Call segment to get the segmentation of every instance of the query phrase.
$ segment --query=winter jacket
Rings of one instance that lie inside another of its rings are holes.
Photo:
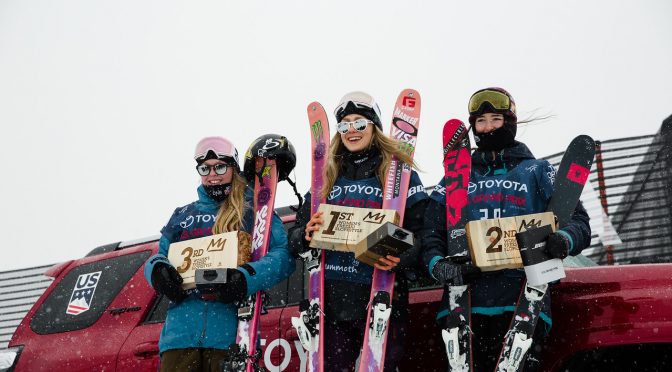
[[[472,171],[470,175],[466,216],[469,221],[484,219],[500,218],[544,212],[552,195],[556,171],[550,163],[544,160],[536,160],[524,143],[517,142],[514,146],[503,150],[497,153],[478,150],[472,154]],[[506,269],[493,272],[484,272],[471,283],[472,305],[472,313],[495,315],[514,311],[525,277],[523,269]],[[425,220],[426,233],[422,242],[423,246],[422,259],[430,273],[438,260],[448,255],[454,254],[446,244],[447,237],[444,181],[443,178],[431,194]],[[570,255],[578,255],[582,250],[590,245],[590,235],[589,218],[583,206],[579,203],[572,215],[570,222],[558,232],[567,237],[570,244]],[[541,317],[550,327],[550,296],[546,296],[542,311]],[[448,309],[441,309],[437,318],[448,315]]]
[[[187,298],[178,304],[171,302],[168,308],[166,320],[160,336],[159,345],[160,352],[172,349],[195,348],[207,348],[226,349],[236,341],[237,321],[237,305],[213,301],[202,300],[197,290],[190,290]],[[161,231],[158,254],[149,258],[145,266],[144,274],[151,286],[151,271],[157,262],[170,263],[166,259],[170,243],[212,235],[212,231],[219,204],[209,197],[201,184],[198,189],[199,200],[185,206],[176,209],[168,222]],[[252,275],[245,269],[238,268],[245,277],[247,284],[247,296],[251,295],[261,290],[266,290],[289,276],[295,269],[294,261],[287,248],[287,237],[280,218],[274,214],[272,221],[269,249],[266,256],[256,262],[248,263],[256,272]],[[253,208],[246,208],[243,220],[243,230],[252,234],[254,215]],[[246,191],[246,205],[253,205],[252,191],[250,187]]]
[[[356,260],[353,253],[330,251],[325,251],[325,310],[326,318],[335,321],[350,321],[365,318],[371,287],[371,283],[374,267]],[[381,160],[381,154],[373,148],[362,153],[344,155],[339,175],[327,199],[327,204],[366,208],[381,208],[383,188],[376,177],[375,172]],[[405,311],[408,303],[408,277],[414,278],[414,270],[419,268],[419,238],[418,244],[401,255],[401,262],[392,270],[398,273],[395,277],[395,290],[393,294],[393,309]],[[423,217],[428,197],[417,173],[413,171],[411,177],[404,216],[403,227],[417,233],[422,229]],[[305,239],[305,227],[310,218],[310,203],[305,203],[297,215],[296,224],[289,232],[289,240],[290,250],[297,252],[308,247],[308,243]],[[311,195],[307,192],[305,200],[310,200]]]

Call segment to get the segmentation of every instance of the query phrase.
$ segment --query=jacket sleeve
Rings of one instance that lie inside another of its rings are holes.
[[[413,232],[415,240],[414,242],[414,246],[400,255],[400,262],[392,271],[399,272],[416,269],[420,266],[420,262],[421,238],[424,225],[424,214],[428,203],[428,199],[424,198],[411,206],[405,210],[403,227]]]
[[[447,242],[446,214],[445,207],[445,202],[436,201],[436,198],[430,198],[425,213],[423,221],[422,242],[422,249],[421,256],[423,267],[431,273],[431,269],[437,260],[446,256],[447,252],[446,246]]]
[[[159,263],[164,263],[170,265],[170,263],[167,258],[169,247],[171,243],[171,238],[174,234],[169,227],[174,217],[178,213],[179,207],[173,213],[167,224],[161,230],[161,237],[159,241],[159,246],[158,253],[150,257],[146,262],[144,268],[144,275],[147,281],[151,285],[151,276],[154,266]]]
[[[589,223],[589,217],[587,212],[580,201],[579,201],[567,225],[560,229],[558,232],[567,238],[570,244],[569,255],[574,256],[580,254],[582,250],[590,246],[591,240],[591,229]]]
[[[151,275],[154,267],[159,263],[164,263],[170,265],[170,263],[167,257],[168,248],[170,244],[169,240],[163,235],[162,235],[159,241],[159,253],[150,257],[146,262],[144,268],[144,275],[148,283],[152,285],[151,279]]]
[[[288,277],[294,272],[295,268],[294,260],[289,251],[287,245],[287,235],[283,227],[281,219],[274,213],[272,221],[269,249],[266,255],[256,262],[250,262],[247,264],[253,268],[252,272],[240,267],[238,269],[242,272],[246,279],[248,292],[247,295],[251,295],[261,290],[267,290]]]
[[[304,198],[305,202],[297,213],[295,222],[288,232],[288,244],[290,253],[295,257],[298,257],[299,253],[309,248],[308,246],[309,242],[305,240],[305,228],[311,216],[311,194],[309,191]]]

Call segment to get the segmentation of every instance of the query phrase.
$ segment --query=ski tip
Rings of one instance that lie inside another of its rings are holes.
[[[312,101],[314,102],[309,103],[307,107],[307,110],[309,113],[314,112],[319,110],[323,110],[323,109],[322,105],[318,102],[316,101]]]
[[[453,118],[445,122],[444,127],[449,126],[457,126],[464,125],[464,122],[459,119]]]
[[[419,94],[416,90],[412,89],[404,89],[398,96],[395,105],[395,110],[398,109],[406,114],[419,119],[421,106],[421,99]],[[412,123],[415,127],[417,123]],[[397,112],[395,111],[395,116]]]
[[[400,95],[402,95],[414,98],[420,98],[419,92],[416,90],[411,88],[407,88],[403,90],[402,91]]]
[[[587,135],[580,135],[576,137],[575,137],[570,144],[570,147],[577,146],[573,148],[578,148],[585,147],[585,150],[589,152],[594,154],[596,150],[596,144],[593,138]]]
[[[443,152],[444,156],[451,150],[455,148],[459,144],[464,147],[469,147],[468,138],[467,134],[468,130],[462,121],[458,119],[450,119],[444,124],[443,133]]]

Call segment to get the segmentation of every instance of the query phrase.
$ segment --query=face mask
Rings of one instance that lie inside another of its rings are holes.
[[[505,125],[494,131],[487,133],[474,133],[476,144],[480,149],[485,150],[499,151],[505,148],[510,147],[515,143],[516,128],[516,124],[505,123]]]
[[[225,184],[211,185],[204,185],[204,188],[207,194],[214,200],[219,203],[223,201],[227,198],[231,191],[232,185],[230,182]]]

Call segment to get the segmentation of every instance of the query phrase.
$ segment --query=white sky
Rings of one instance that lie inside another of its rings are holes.
[[[295,145],[299,158],[295,175],[302,194],[309,186],[309,133],[305,109],[310,100],[319,100],[330,113],[344,92],[361,89],[375,96],[381,107],[387,132],[395,97],[405,87],[417,88],[423,98],[420,132],[416,158],[424,171],[420,176],[426,185],[435,184],[441,175],[441,127],[449,117],[466,118],[467,99],[475,90],[488,86],[501,86],[513,93],[521,117],[553,113],[555,119],[518,129],[519,137],[538,157],[562,151],[573,137],[583,132],[601,140],[656,133],[663,119],[672,113],[672,1],[648,1],[396,1],[62,1],[0,0],[0,204],[0,233],[3,243],[0,271],[54,263],[82,256],[98,245],[157,234],[175,208],[195,200],[198,181],[192,157],[195,144],[204,135],[222,135],[231,139],[243,153],[252,140],[264,133],[284,133]],[[279,186],[276,207],[296,202],[288,184]]]

